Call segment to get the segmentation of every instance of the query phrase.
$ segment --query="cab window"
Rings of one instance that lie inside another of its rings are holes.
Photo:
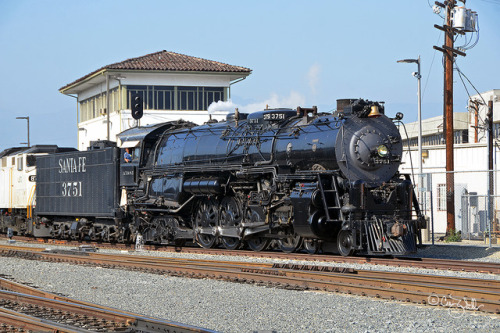
[[[22,157],[18,157],[17,164],[17,169],[18,171],[22,171],[23,169],[23,157],[21,156]]]
[[[32,167],[36,165],[36,156],[34,155],[27,155],[26,160],[26,166],[28,167]]]
[[[121,157],[122,162],[127,163],[136,163],[139,161],[140,153],[140,148],[126,148],[122,149],[122,159]]]

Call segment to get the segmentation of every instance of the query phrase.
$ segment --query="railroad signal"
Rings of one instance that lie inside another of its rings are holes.
[[[131,109],[132,117],[137,120],[143,117],[143,101],[141,96],[137,95],[136,95],[132,98]]]

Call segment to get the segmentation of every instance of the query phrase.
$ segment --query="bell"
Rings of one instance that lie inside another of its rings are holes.
[[[369,114],[368,113],[368,117],[371,117],[376,118],[381,116],[381,112],[380,114],[378,106],[374,105],[372,107],[371,105],[371,110]]]

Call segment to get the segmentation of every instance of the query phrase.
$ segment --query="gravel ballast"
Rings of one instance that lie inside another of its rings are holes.
[[[51,263],[0,257],[0,273],[12,276],[17,282],[28,282],[48,291],[61,293],[70,297],[134,312],[225,332],[388,332],[451,332],[492,332],[500,330],[499,316],[466,312],[439,307],[433,307],[332,293],[294,291],[204,279],[200,280],[92,267],[70,265],[65,263]]]

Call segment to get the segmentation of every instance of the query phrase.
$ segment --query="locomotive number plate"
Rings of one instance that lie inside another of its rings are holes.
[[[77,181],[73,182],[69,181],[70,182],[62,182],[62,189],[61,193],[63,197],[82,197],[82,183],[81,181]]]
[[[263,119],[267,121],[277,121],[284,120],[285,118],[285,114],[283,113],[267,113],[263,115]]]

